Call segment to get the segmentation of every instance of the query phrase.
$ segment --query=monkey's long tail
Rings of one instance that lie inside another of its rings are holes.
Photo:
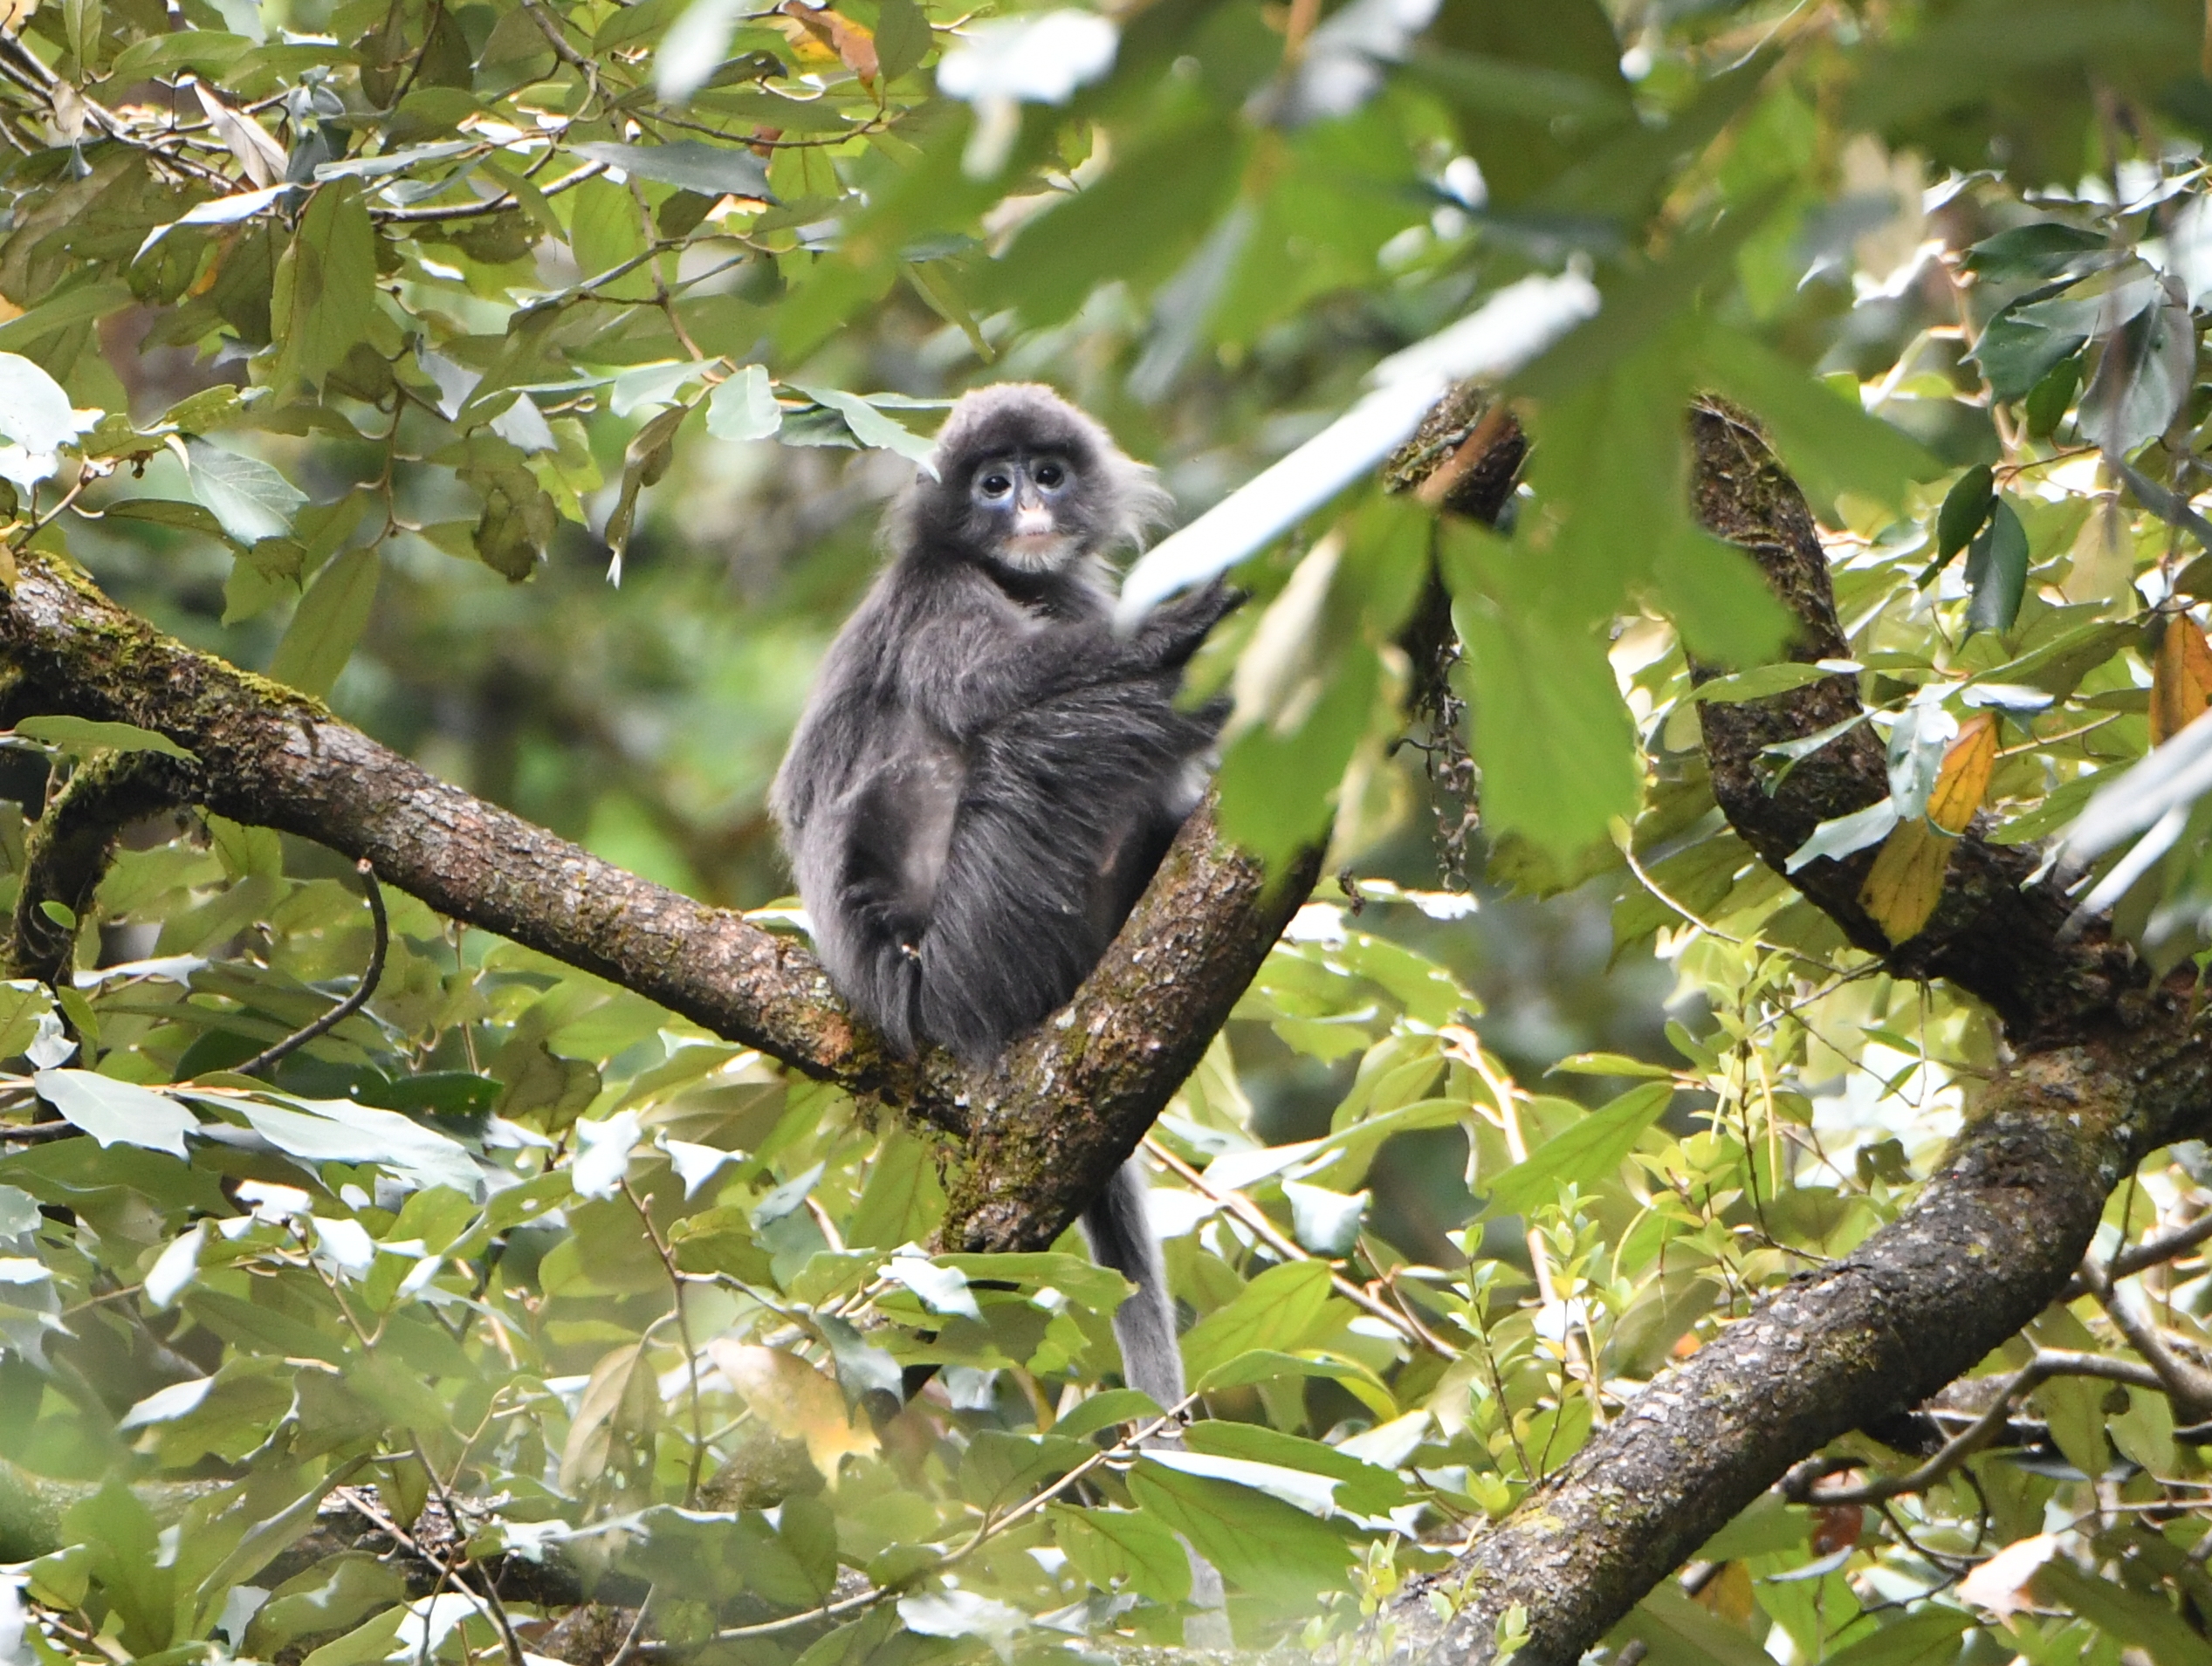
[[[1144,1392],[1165,1409],[1179,1403],[1187,1389],[1176,1335],[1174,1313],[1158,1242],[1151,1231],[1145,1204],[1149,1187],[1140,1157],[1133,1156],[1117,1170],[1103,1193],[1082,1218],[1094,1261],[1120,1272],[1137,1286],[1114,1315],[1112,1322],[1127,1384]],[[1227,1647],[1231,1642],[1225,1615],[1226,1600],[1219,1573],[1185,1544],[1192,1574],[1192,1600],[1203,1612],[1186,1621],[1185,1642],[1192,1647]],[[1163,1433],[1157,1444],[1180,1446],[1179,1436]]]

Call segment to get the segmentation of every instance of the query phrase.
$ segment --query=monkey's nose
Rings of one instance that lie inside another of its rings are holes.
[[[1048,536],[1056,531],[1052,512],[1043,506],[1024,504],[1017,510],[1014,525],[1015,535],[1019,537]]]

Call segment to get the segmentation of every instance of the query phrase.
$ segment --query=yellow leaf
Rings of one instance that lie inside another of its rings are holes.
[[[1900,822],[1887,836],[1863,886],[1858,900],[1893,944],[1901,944],[1923,928],[1938,903],[1956,836],[1966,830],[1987,792],[1998,751],[1996,719],[1986,712],[1968,722],[1948,751],[1930,794],[1926,817]]]
[[[803,60],[840,61],[864,84],[872,87],[880,68],[871,31],[826,6],[816,8],[804,0],[785,0],[780,11],[799,27],[796,31],[787,25],[782,30]]]
[[[1986,712],[1967,722],[1948,751],[1929,798],[1927,819],[1937,827],[1954,835],[1964,833],[1986,794],[1998,752],[1996,718]]]
[[[2149,715],[2151,744],[2158,745],[2200,716],[2212,703],[2212,648],[2202,627],[2188,614],[2176,614],[2168,619],[2155,656]]]
[[[718,1338],[707,1344],[706,1352],[764,1423],[778,1436],[804,1441],[811,1462],[824,1477],[835,1479],[842,1456],[873,1452],[878,1444],[874,1431],[865,1424],[854,1425],[839,1386],[804,1361],[779,1350]]]
[[[1714,1614],[1736,1625],[1748,1625],[1757,1608],[1752,1583],[1748,1568],[1741,1562],[1731,1562],[1699,1593],[1695,1600]]]
[[[1898,823],[1886,838],[1862,888],[1859,900],[1893,944],[1900,944],[1916,934],[1927,922],[1939,901],[1954,840],[1948,835],[1934,830],[1921,819]]]

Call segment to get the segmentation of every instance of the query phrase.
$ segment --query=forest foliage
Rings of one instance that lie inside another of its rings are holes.
[[[1222,826],[1273,861],[1326,838],[1331,870],[1147,1144],[1191,1378],[1206,1413],[1180,1451],[1137,1445],[1161,1410],[1120,1386],[1108,1319],[1124,1287],[1080,1254],[938,1255],[938,1154],[912,1128],[584,973],[446,921],[302,843],[197,812],[135,828],[87,910],[38,908],[78,946],[74,984],[0,985],[0,1652],[19,1660],[700,1661],[883,1666],[1182,1637],[1193,1546],[1225,1573],[1239,1641],[1352,1658],[1402,1580],[1504,1512],[1651,1381],[1797,1269],[1844,1255],[1911,1199],[1998,1060],[1984,1011],[1884,971],[1726,827],[1705,776],[1696,709],[1855,675],[1889,758],[1890,797],[1814,834],[1800,863],[1880,845],[1863,902],[1894,943],[1926,923],[1958,833],[2048,841],[2212,700],[2201,333],[2212,286],[2212,44],[2183,0],[1206,3],[966,12],[937,0],[18,0],[0,28],[0,584],[25,551],[75,564],[168,629],[312,696],[470,785],[649,874],[791,927],[759,806],[812,662],[867,572],[866,524],[962,386],[1010,375],[1056,381],[1162,470],[1189,514],[1329,431],[1375,368],[1529,278],[1590,285],[1595,312],[1505,380],[1533,444],[1523,490],[1498,529],[1446,520],[1370,476],[1234,568],[1253,597],[1199,666],[1236,703],[1220,768]],[[2212,1662],[2204,1367],[2212,1163],[2196,1144],[2160,1154],[2115,1195],[2098,1255],[2147,1239],[2133,1279],[2053,1307],[1962,1386],[1948,1433],[2016,1387],[2010,1443],[1907,1479],[1916,1460],[1856,1436],[1826,1466],[1866,1497],[1811,1509],[1767,1497],[1626,1623],[1658,1662]],[[1802,667],[1750,562],[1697,529],[1685,488],[1684,409],[1710,393],[1756,414],[1822,517],[1852,658]],[[1505,891],[1608,916],[1619,964],[1663,958],[1680,997],[1635,1051],[1491,1037],[1466,944]],[[2100,802],[2082,895],[2163,970],[2212,943],[2212,814],[2195,730]],[[14,899],[40,808],[71,773],[175,744],[149,731],[49,716],[5,739],[0,902]],[[1406,710],[1424,672],[1401,644],[1434,563],[1455,610],[1465,719]],[[1473,758],[1487,878],[1428,867],[1428,825],[1459,833]],[[355,990],[374,962],[372,998],[263,1075],[237,1070]],[[1387,1157],[1452,1153],[1417,1187]]]

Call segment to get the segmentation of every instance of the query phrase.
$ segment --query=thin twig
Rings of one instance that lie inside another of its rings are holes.
[[[1262,1239],[1275,1254],[1287,1260],[1307,1261],[1316,1258],[1282,1234],[1262,1210],[1241,1191],[1207,1183],[1203,1173],[1187,1163],[1154,1136],[1147,1134],[1144,1147],[1188,1185],[1232,1213]],[[1330,1267],[1330,1281],[1336,1292],[1414,1342],[1448,1359],[1457,1359],[1459,1352],[1436,1337],[1418,1322]]]
[[[520,199],[510,190],[473,203],[372,210],[372,217],[381,223],[419,223],[448,222],[497,213],[519,206]],[[608,171],[608,164],[594,161],[540,189],[539,195],[547,197],[562,193]]]
[[[1570,1375],[1580,1375],[1596,1425],[1603,1428],[1605,1420],[1593,1345],[1587,1352],[1573,1329],[1574,1310],[1559,1291],[1552,1258],[1542,1232],[1531,1217],[1525,1224],[1524,1238],[1541,1300],[1545,1307],[1559,1312],[1562,1360]],[[1446,1025],[1441,1032],[1448,1055],[1467,1064],[1483,1083],[1498,1109],[1500,1127],[1515,1164],[1526,1163],[1530,1153],[1517,1107],[1522,1094],[1515,1081],[1485,1056],[1479,1036],[1463,1025]]]
[[[2174,1352],[2153,1322],[2117,1289],[2111,1273],[2092,1257],[2085,1257],[2078,1275],[2120,1333],[2155,1374],[2157,1381],[2176,1403],[2176,1409],[2190,1415],[2181,1421],[2195,1423],[2212,1406],[2212,1373]]]
[[[1903,1476],[1828,1491],[1813,1491],[1812,1484],[1819,1478],[1817,1466],[1831,1460],[1814,1460],[1786,1475],[1778,1490],[1794,1502],[1822,1505],[1878,1503],[1903,1494],[1925,1491],[1982,1448],[2009,1421],[2013,1402],[2047,1379],[2063,1376],[2094,1377],[2155,1390],[2166,1387],[2157,1373],[2144,1364],[2069,1350],[2044,1349],[2009,1381],[1981,1416],[1949,1440],[1930,1458]]]
[[[2166,1236],[2147,1239],[2115,1255],[2107,1267],[2108,1277],[2118,1279],[2176,1259],[2212,1238],[2212,1210],[2194,1222]],[[2060,1306],[2090,1292],[2078,1273],[2052,1299]]]
[[[364,858],[355,865],[363,880],[373,921],[374,938],[371,957],[354,991],[325,1014],[234,1068],[236,1073],[251,1075],[263,1072],[362,1009],[372,997],[383,970],[389,943],[388,920],[381,889],[370,862]]]
[[[672,1251],[655,1224],[646,1205],[626,1179],[620,1182],[621,1190],[632,1206],[670,1281],[674,1302],[674,1317],[685,1359],[692,1448],[684,1503],[687,1508],[697,1507],[706,1446],[699,1382],[698,1355],[687,1313],[685,1281]]]
[[[418,1438],[415,1444],[415,1457],[422,1465],[458,1543],[458,1561],[450,1563],[457,1585],[460,1585],[459,1567],[464,1563],[473,1567],[478,1577],[488,1615],[502,1639],[512,1666],[526,1666],[524,1649],[490,1572],[470,1560],[465,1548],[467,1532],[459,1508],[444,1478],[439,1476]]]

